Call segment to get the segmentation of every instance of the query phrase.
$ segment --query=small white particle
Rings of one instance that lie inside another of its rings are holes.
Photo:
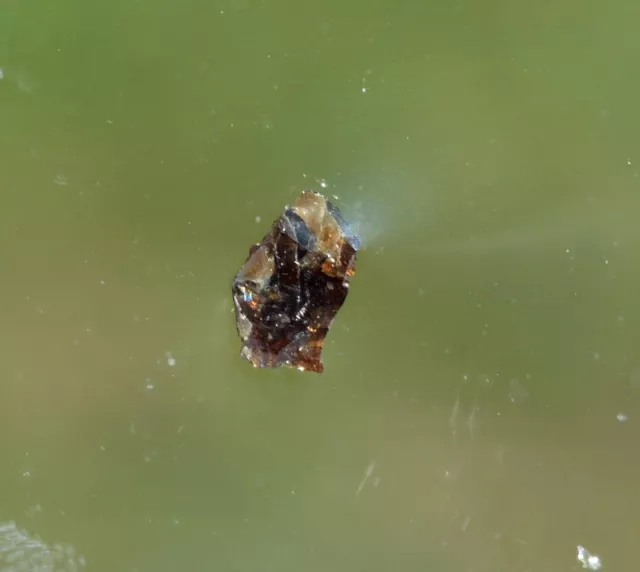
[[[590,554],[588,550],[579,544],[577,547],[577,560],[581,563],[583,568],[593,570],[599,570],[602,566],[602,564],[599,557],[595,555]]]
[[[364,87],[362,88],[361,89],[362,93],[367,93],[368,89],[369,88]]]
[[[619,422],[623,423],[627,421],[628,420],[628,416],[625,414],[621,412],[619,413],[618,413],[616,417]]]
[[[150,383],[147,383],[146,385],[146,389],[150,391],[154,389],[154,385]]]
[[[4,72],[3,68],[0,68],[0,80],[4,79]]]
[[[104,280],[100,280],[99,283],[100,285],[105,286],[105,284],[106,284]]]
[[[327,188],[328,186],[328,184],[325,179],[321,180],[320,179],[319,183],[322,188]]]
[[[176,365],[176,361],[175,358],[174,358],[170,356],[170,357],[167,358],[167,362],[170,367],[174,367]]]
[[[256,216],[255,218],[255,222],[258,223],[262,222],[261,221],[261,217],[260,216]]]

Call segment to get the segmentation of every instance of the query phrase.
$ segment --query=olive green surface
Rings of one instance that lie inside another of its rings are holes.
[[[19,547],[31,537],[57,550],[54,570],[110,572],[518,572],[578,570],[577,545],[599,556],[605,570],[637,569],[640,396],[640,79],[639,7],[635,2],[391,1],[196,0],[4,1],[0,2],[0,544],[0,570],[36,570],[34,556]],[[256,370],[240,358],[231,300],[231,279],[271,223],[304,187],[331,195],[365,240],[349,296],[328,337],[323,376],[287,370]]]

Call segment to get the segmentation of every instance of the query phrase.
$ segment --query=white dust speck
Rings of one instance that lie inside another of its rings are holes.
[[[255,217],[255,221],[256,223],[260,223],[261,222],[261,218],[259,215]]]
[[[100,280],[99,283],[100,285],[105,286],[106,282],[104,280]]]
[[[174,367],[176,364],[176,360],[172,355],[170,352],[166,354],[167,358],[167,363],[169,367]]]
[[[591,570],[597,570],[601,569],[602,565],[601,561],[599,557],[590,553],[587,549],[580,545],[577,545],[577,560],[581,563],[583,568]]]
[[[620,422],[623,423],[627,421],[628,420],[628,416],[625,414],[621,412],[616,415],[616,419]]]
[[[154,389],[154,386],[151,382],[150,384],[150,380],[147,380],[146,389],[150,391]]]
[[[362,94],[363,93],[367,93],[368,89],[369,88],[363,87],[361,89]]]
[[[68,185],[68,181],[66,177],[62,174],[58,174],[54,179],[54,184],[58,185],[59,186],[64,186]]]
[[[327,188],[328,186],[328,182],[326,180],[322,179],[318,181],[318,182],[322,188]]]
[[[358,496],[364,487],[367,481],[371,476],[372,475],[375,468],[375,462],[371,462],[365,471],[365,473],[357,489],[355,494]]]
[[[4,79],[5,75],[4,77],[4,72],[3,68],[0,68],[0,80]]]

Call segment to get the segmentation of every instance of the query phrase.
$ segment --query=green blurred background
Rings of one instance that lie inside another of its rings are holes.
[[[639,238],[640,192],[640,7],[636,2],[410,1],[299,2],[279,0],[112,0],[108,2],[0,0],[0,571],[38,570],[40,560],[59,570],[129,571],[418,572],[558,572],[580,569],[575,546],[583,544],[611,570],[635,570],[640,476]],[[349,297],[334,325],[324,351],[325,375],[255,370],[240,358],[230,294],[231,278],[273,221],[304,187],[339,196],[336,203],[358,226],[365,242]],[[10,523],[42,543],[21,550]]]

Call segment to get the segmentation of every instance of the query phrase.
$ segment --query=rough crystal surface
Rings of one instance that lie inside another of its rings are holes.
[[[256,367],[290,367],[322,373],[323,369],[322,356],[323,343],[335,316],[347,297],[350,279],[355,273],[356,254],[360,244],[357,237],[336,207],[321,194],[310,191],[303,191],[292,207],[287,206],[262,241],[252,247],[248,258],[235,277],[232,286],[238,332],[243,344],[241,355]]]

